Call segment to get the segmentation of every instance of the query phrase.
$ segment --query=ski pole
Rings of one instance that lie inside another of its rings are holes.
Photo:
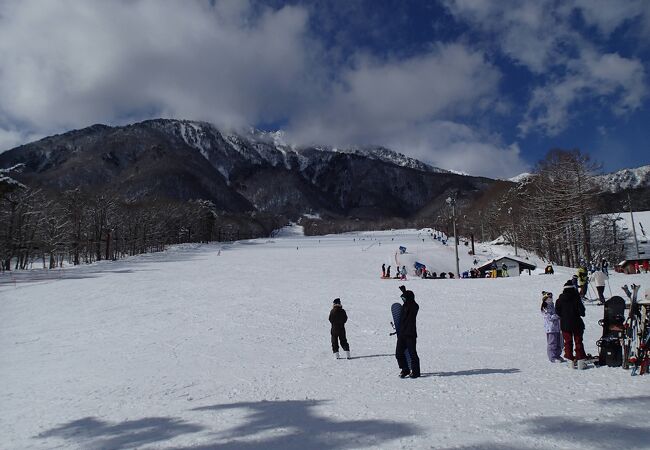
[[[595,297],[599,299],[599,297],[597,293],[594,289],[591,283],[588,283],[588,289],[591,295],[595,295]]]
[[[610,285],[609,280],[607,277],[606,281],[608,289],[610,293],[610,299],[613,296]]]

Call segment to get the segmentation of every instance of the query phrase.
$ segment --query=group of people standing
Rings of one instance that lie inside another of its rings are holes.
[[[577,274],[572,277],[572,283],[582,300],[587,300],[587,295],[589,283],[591,283],[595,286],[598,297],[598,303],[600,304],[604,303],[605,299],[604,293],[608,277],[607,268],[598,267],[593,270],[590,275],[585,265],[578,268]]]
[[[398,265],[396,268],[396,273],[394,277],[391,277],[391,267],[390,265],[386,267],[386,264],[382,264],[382,273],[381,278],[386,279],[394,278],[397,279],[406,280],[407,275],[407,271],[404,265],[400,268]]]
[[[547,337],[547,356],[551,362],[564,362],[565,359],[573,362],[586,359],[587,355],[584,350],[583,337],[585,325],[582,319],[585,315],[585,307],[578,292],[575,288],[572,280],[568,280],[564,285],[563,291],[554,304],[552,292],[542,292],[542,298],[541,311],[544,317],[544,324]],[[564,360],[561,355],[562,346],[564,350]]]
[[[598,266],[582,262],[576,274],[564,284],[563,291],[554,304],[552,292],[542,292],[542,298],[541,311],[544,317],[544,324],[547,337],[547,354],[550,362],[560,362],[565,360],[560,356],[564,348],[564,359],[576,361],[586,358],[583,343],[583,337],[585,326],[582,319],[585,315],[585,307],[583,301],[587,299],[588,286],[590,282],[595,286],[598,297],[598,304],[603,304],[605,300],[604,292],[608,278],[608,263],[604,258]]]
[[[399,376],[403,378],[418,378],[420,374],[420,361],[417,352],[417,331],[416,322],[419,306],[416,302],[414,293],[403,286],[400,286],[402,302],[399,325],[396,331],[397,339],[395,354],[400,371]],[[345,330],[345,325],[348,317],[341,304],[340,298],[333,299],[333,305],[329,315],[329,321],[331,325],[331,338],[332,350],[336,358],[340,360],[339,345],[345,351],[347,359],[351,359],[350,349]]]

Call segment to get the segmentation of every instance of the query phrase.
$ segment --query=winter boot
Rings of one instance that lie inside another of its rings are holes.
[[[399,375],[400,378],[405,378],[409,376],[410,372],[410,371],[406,369],[402,369]]]
[[[335,352],[334,355],[336,359],[341,359],[340,354],[339,352]]]
[[[346,357],[348,360],[351,359],[350,351],[348,350],[349,351],[345,351],[346,355]]]

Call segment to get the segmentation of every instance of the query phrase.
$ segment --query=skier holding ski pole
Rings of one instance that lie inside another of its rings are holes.
[[[591,275],[590,279],[593,284],[595,284],[598,296],[598,303],[602,305],[605,301],[604,293],[606,281],[607,281],[608,277],[602,270],[598,269]],[[588,284],[591,285],[591,283]]]

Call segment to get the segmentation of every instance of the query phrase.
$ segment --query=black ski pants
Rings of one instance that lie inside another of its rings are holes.
[[[396,347],[396,358],[400,369],[408,371],[409,368],[405,352],[408,350],[411,361],[411,372],[417,376],[420,376],[420,361],[417,353],[416,346],[417,338],[412,336],[407,336],[403,337],[398,337]]]
[[[346,333],[345,328],[331,328],[331,340],[333,353],[339,352],[339,340],[341,346],[344,351],[349,351],[349,345],[346,337]]]

